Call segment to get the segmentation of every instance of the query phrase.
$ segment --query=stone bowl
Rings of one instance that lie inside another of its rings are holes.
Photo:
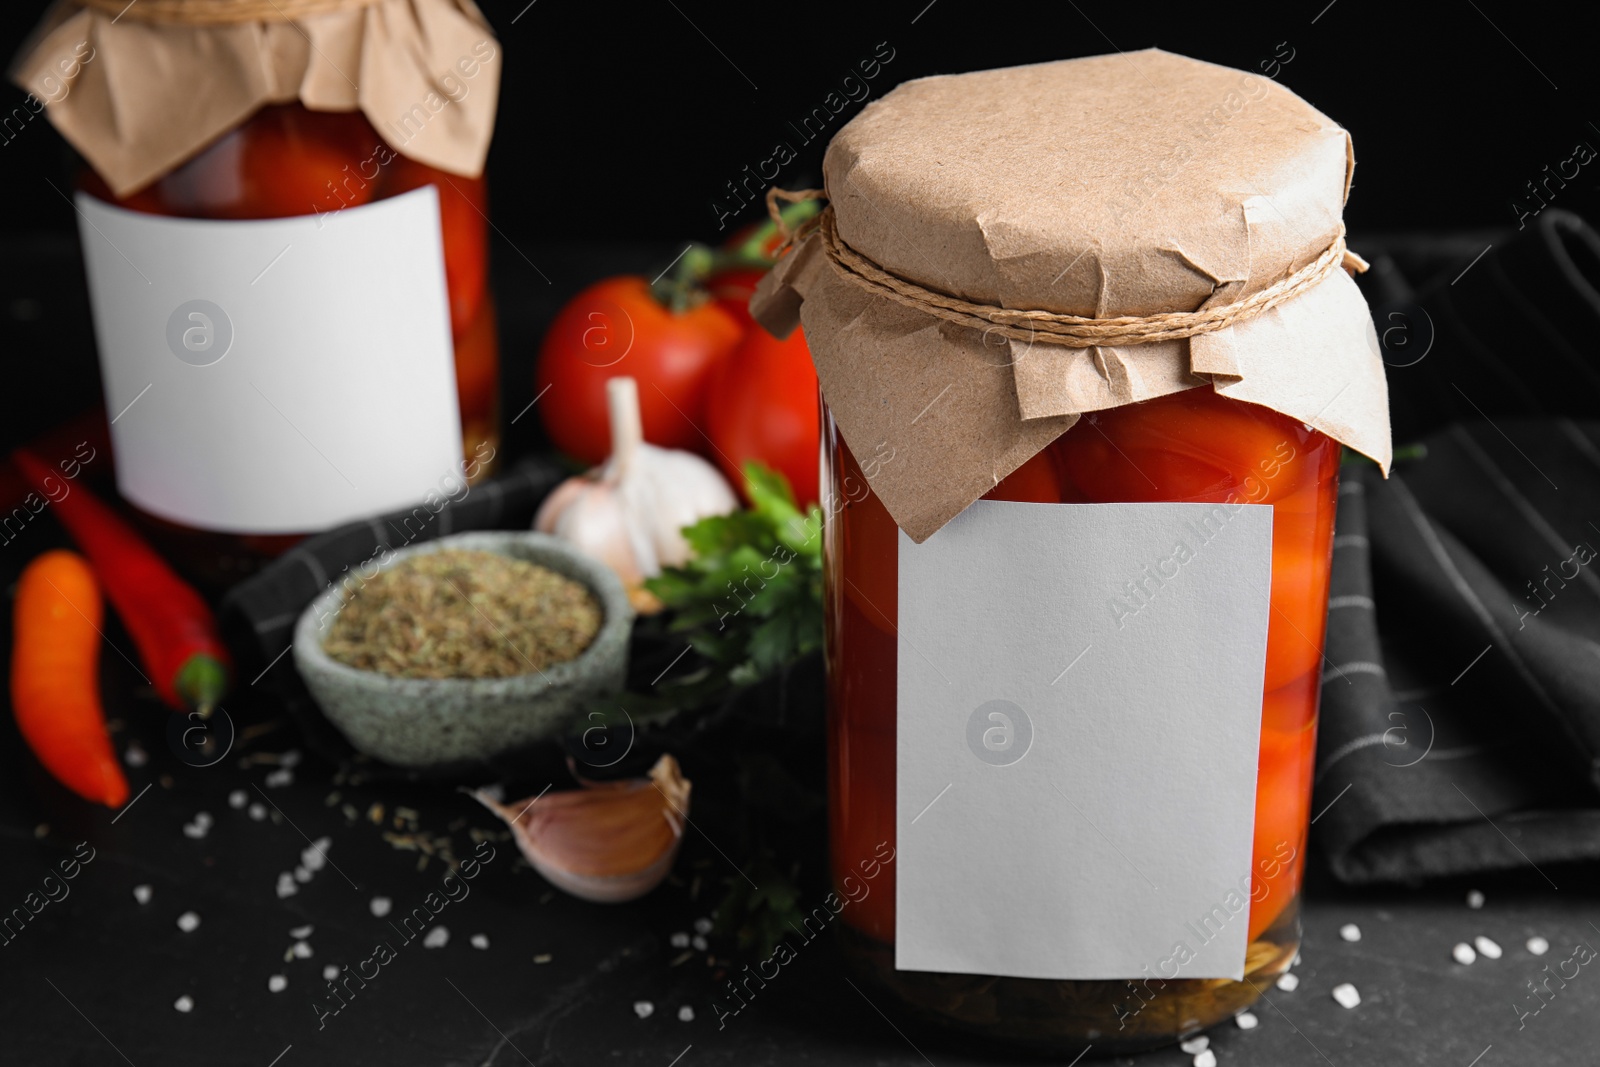
[[[301,614],[294,632],[293,655],[296,666],[321,710],[358,751],[398,767],[427,768],[480,762],[554,736],[591,699],[623,688],[633,612],[623,585],[613,570],[554,537],[534,532],[505,531],[458,534],[391,552],[377,567],[381,572],[412,556],[449,549],[488,551],[536,563],[585,585],[595,595],[603,611],[603,623],[593,642],[577,658],[526,675],[478,679],[412,679],[354,668],[329,658],[322,645],[346,599],[344,582],[322,594]]]

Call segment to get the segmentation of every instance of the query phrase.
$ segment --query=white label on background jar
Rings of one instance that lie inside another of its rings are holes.
[[[80,193],[76,199],[120,492],[151,514],[202,529],[244,533],[283,533],[313,530],[421,500],[461,470],[461,441],[437,194],[432,185],[392,198],[317,216],[250,221],[176,219],[127,211]]]
[[[896,918],[896,968],[1045,979],[1242,978],[1252,895],[1269,886],[1250,880],[1271,569],[1272,509],[1267,505],[1153,504],[1038,504],[978,501],[920,546],[899,534]]]

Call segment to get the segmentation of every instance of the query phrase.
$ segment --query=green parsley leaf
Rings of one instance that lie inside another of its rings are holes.
[[[645,584],[675,615],[671,630],[685,635],[697,651],[724,669],[731,685],[749,684],[822,645],[821,512],[815,505],[802,513],[786,480],[779,473],[752,461],[744,467],[747,495],[753,507],[727,515],[709,517],[683,529],[694,556],[685,566],[666,569]]]

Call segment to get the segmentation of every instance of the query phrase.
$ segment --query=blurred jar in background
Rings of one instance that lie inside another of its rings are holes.
[[[457,498],[492,470],[499,445],[496,316],[487,281],[487,192],[482,170],[495,115],[501,48],[468,0],[312,0],[287,7],[264,0],[143,0],[134,7],[88,0],[52,10],[13,70],[84,159],[77,200],[120,490],[164,548],[208,585],[236,581],[308,533],[361,516],[419,505],[413,534],[444,500]]]

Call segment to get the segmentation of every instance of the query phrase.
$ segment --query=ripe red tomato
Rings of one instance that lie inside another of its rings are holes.
[[[731,358],[725,361],[711,380],[707,397],[707,428],[715,449],[714,457],[734,485],[743,486],[742,466],[753,459],[780,472],[788,481],[802,507],[818,499],[819,453],[820,432],[817,376],[801,329],[796,328],[786,340],[779,340],[759,326],[753,326]]]
[[[316,112],[294,105],[265,107],[243,125],[220,137],[187,163],[160,179],[154,187],[162,201],[179,214],[224,219],[260,219],[326,213],[372,201],[378,163],[370,158],[381,142],[375,130],[360,112],[336,113]]]
[[[989,492],[983,498],[998,501],[1053,503],[1062,502],[1062,489],[1049,448],[1036,454],[1007,476]]]
[[[542,343],[535,372],[535,387],[547,432],[557,448],[586,463],[600,463],[610,451],[605,382],[614,376],[636,378],[645,440],[660,446],[708,453],[705,393],[711,374],[731,353],[741,338],[740,324],[713,300],[676,314],[654,297],[648,280],[639,276],[619,276],[597,282],[575,296],[557,315]]]
[[[484,301],[466,329],[460,331],[456,339],[454,353],[459,406],[462,414],[464,433],[471,433],[466,423],[481,423],[480,433],[494,422],[498,388],[498,343],[493,303]]]
[[[438,191],[446,277],[449,294],[453,330],[458,339],[473,322],[486,290],[487,250],[487,205],[486,184],[483,177],[470,178],[449,174],[396,154],[384,167],[381,196],[391,196],[433,183]]]
[[[750,314],[748,305],[757,285],[767,272],[767,268],[751,267],[741,267],[720,272],[712,277],[707,284],[712,296],[737,319],[746,331],[761,329]]]
[[[1303,852],[1309,814],[1316,733],[1314,722],[1289,733],[1263,729],[1259,756],[1253,850],[1252,892],[1254,897],[1250,911],[1248,935],[1252,942],[1275,921],[1299,890],[1303,866]]]

